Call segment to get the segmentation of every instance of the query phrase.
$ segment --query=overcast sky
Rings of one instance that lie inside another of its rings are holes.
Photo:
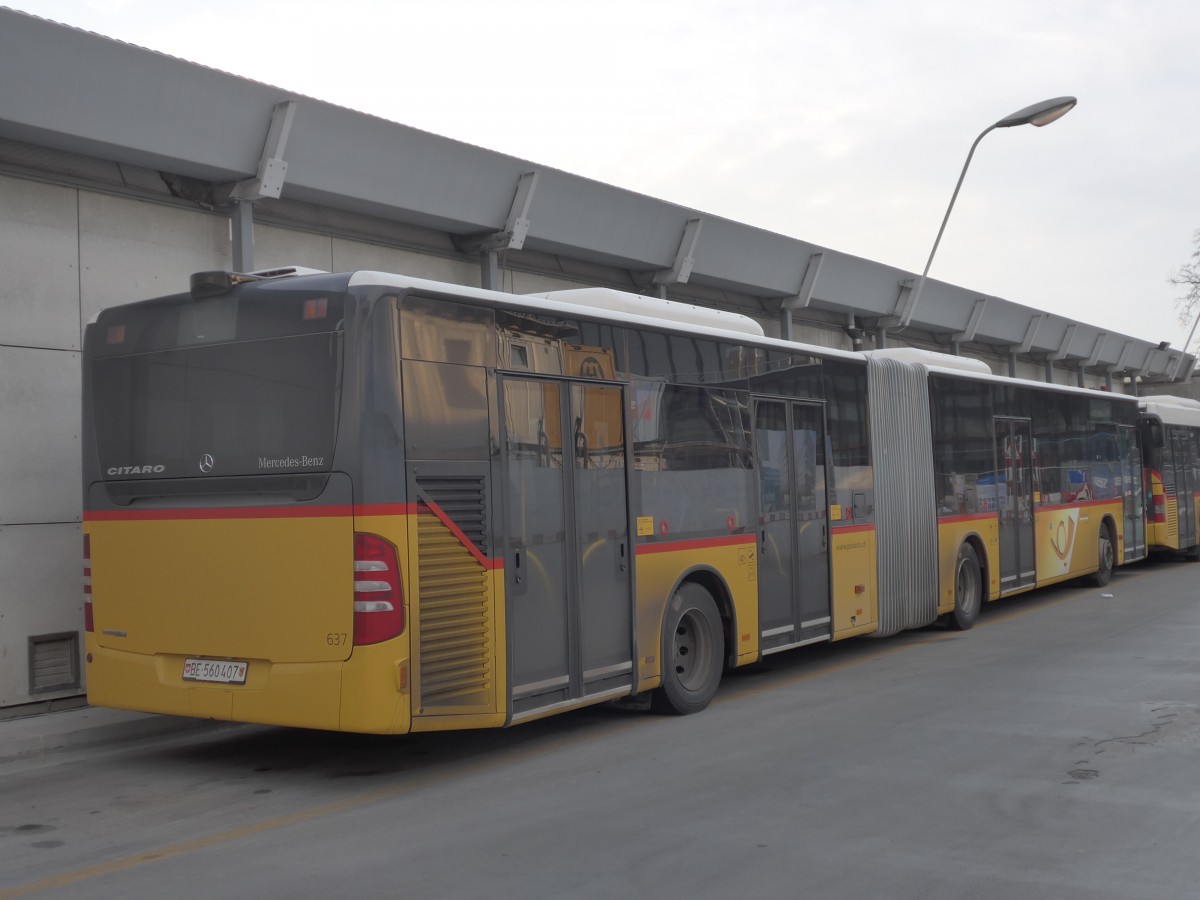
[[[1030,103],[1066,94],[1079,97],[1078,108],[1051,126],[996,130],[978,148],[931,271],[931,277],[1146,339],[1181,346],[1188,330],[1177,322],[1169,275],[1190,257],[1200,216],[1200,4],[1193,0],[1006,0],[832,0],[607,0],[602,4],[552,0],[423,0],[217,0],[180,4],[158,0],[3,0],[12,7],[395,121],[911,271],[922,270],[971,142],[989,124]]]

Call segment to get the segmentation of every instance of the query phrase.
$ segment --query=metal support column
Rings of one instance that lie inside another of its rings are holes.
[[[239,199],[233,201],[233,209],[230,220],[231,236],[232,271],[241,273],[252,271],[254,267],[253,202]]]
[[[451,239],[458,251],[465,254],[478,254],[480,261],[480,279],[482,287],[491,290],[502,290],[499,266],[499,252],[510,250],[522,250],[531,225],[530,212],[539,177],[538,172],[526,172],[519,177],[514,196],[503,230],[465,235],[451,235]]]
[[[233,203],[231,219],[231,253],[233,271],[245,272],[254,270],[253,208],[254,202],[263,198],[277,199],[281,196],[288,165],[283,156],[297,106],[297,100],[285,100],[274,105],[266,139],[254,177],[226,186],[222,196]]]
[[[488,290],[501,290],[500,281],[498,252],[494,249],[481,252],[481,288]]]
[[[796,295],[784,299],[781,304],[781,330],[783,339],[789,341],[793,340],[793,327],[792,314],[795,309],[808,307],[811,301],[824,259],[824,252],[815,252],[810,255],[799,290]]]

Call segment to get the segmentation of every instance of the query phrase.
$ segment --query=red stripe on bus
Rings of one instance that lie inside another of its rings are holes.
[[[395,516],[416,514],[417,504],[366,504],[353,506],[346,505],[305,507],[231,507],[85,511],[84,521],[199,519],[205,520],[222,518],[233,519],[338,517]]]
[[[421,501],[424,506],[449,529],[458,540],[472,555],[480,565],[489,570],[503,568],[503,559],[490,559],[484,556],[478,548],[438,505],[428,501]]]
[[[1075,509],[1079,509],[1096,507],[1122,503],[1122,498],[1118,498],[1084,501],[1073,503],[1067,503],[1045,506],[1039,506],[1035,509],[1037,513]]]
[[[843,526],[835,525],[831,526],[832,531],[837,534],[845,534],[859,532],[872,532],[876,530],[874,524],[864,524],[860,525],[853,525]]]
[[[84,511],[83,521],[149,521],[182,520],[249,519],[284,518],[331,518],[352,516],[354,508],[347,505],[335,506],[303,507],[233,507]]]
[[[85,511],[83,517],[84,521],[150,521],[268,519],[321,518],[414,515],[418,513],[418,504],[370,504],[354,506],[284,507],[228,507],[193,509]],[[483,567],[490,570],[503,568],[503,560],[484,557],[478,549],[438,507],[428,506],[430,510],[450,529]]]
[[[992,511],[983,513],[955,515],[942,517],[938,519],[939,524],[957,524],[961,523],[996,519],[998,515],[998,511]]]
[[[405,503],[403,504],[363,504],[354,506],[353,511],[355,516],[359,517],[374,516],[399,516],[416,514],[418,510],[416,503]]]
[[[640,555],[664,552],[684,551],[753,544],[757,541],[753,534],[703,539],[686,540],[662,543],[641,544],[636,547],[636,554]]]

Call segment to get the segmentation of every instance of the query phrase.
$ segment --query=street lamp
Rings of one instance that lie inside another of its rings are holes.
[[[914,290],[912,299],[899,324],[901,328],[908,326],[917,307],[926,278],[971,160],[978,144],[991,131],[998,128],[1005,128],[1028,124],[1041,127],[1056,121],[1072,109],[1077,103],[1076,97],[1059,97],[1034,104],[1017,111],[987,127],[975,140],[971,147],[942,222],[924,270]]]
[[[1198,325],[1200,325],[1200,313],[1198,313],[1196,319],[1194,320],[1188,336],[1184,343],[1184,346],[1180,353],[1180,357],[1172,374],[1172,381],[1178,380],[1179,375],[1182,368],[1184,359],[1186,356],[1188,347],[1190,346]],[[1159,349],[1166,349],[1161,347]]]

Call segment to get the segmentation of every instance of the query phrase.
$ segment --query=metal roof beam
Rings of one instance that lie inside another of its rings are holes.
[[[793,296],[786,298],[782,301],[782,309],[787,310],[802,308],[807,308],[810,304],[824,259],[824,252],[814,252],[810,256],[798,293]]]
[[[1066,359],[1071,343],[1079,324],[1074,322],[1068,325],[1063,339],[1058,350],[1054,353],[1050,355],[1049,360],[1054,361],[1060,361]]]
[[[521,174],[504,232],[508,237],[507,245],[503,249],[519,250],[523,248],[531,223],[530,212],[540,173],[534,171]]]
[[[463,253],[489,253],[498,251],[523,249],[531,224],[530,211],[540,175],[537,171],[524,172],[519,178],[515,194],[504,227],[497,231],[465,236],[451,236],[456,248]]]
[[[1046,318],[1046,314],[1040,313],[1031,317],[1027,327],[1025,336],[1023,341],[1016,352],[1023,354],[1028,354],[1031,350],[1042,321]]]
[[[887,326],[900,325],[902,329],[906,326],[911,313],[911,308],[914,297],[914,287],[916,282],[914,278],[907,278],[899,281],[899,291],[891,316],[885,317]]]
[[[1108,336],[1108,332],[1099,332],[1096,338],[1091,353],[1084,364],[1085,367],[1091,367],[1097,365],[1105,342]]]
[[[1169,381],[1173,380],[1175,371],[1179,366],[1179,356],[1182,352],[1171,348],[1168,341],[1163,341],[1156,346],[1148,349],[1141,370],[1144,375],[1148,377],[1160,376]]]
[[[957,343],[974,341],[984,313],[990,301],[990,298],[977,298],[975,302],[966,327],[963,331],[953,335],[953,341]]]
[[[1182,351],[1178,350],[1167,350],[1162,370],[1160,374],[1169,380],[1174,380],[1175,374],[1180,367],[1182,360]]]
[[[1134,340],[1126,340],[1124,344],[1120,355],[1117,362],[1109,367],[1109,371],[1116,372],[1125,372],[1128,359],[1134,345]]]
[[[297,100],[286,100],[275,104],[268,132],[255,177],[236,183],[230,187],[228,197],[235,200],[253,201],[264,198],[276,199],[280,197],[288,166],[283,156],[294,118],[297,105]]]
[[[687,283],[695,263],[695,252],[703,224],[703,218],[693,218],[686,222],[673,265],[670,269],[658,271],[653,277],[653,283],[662,286],[670,284],[683,284]]]

